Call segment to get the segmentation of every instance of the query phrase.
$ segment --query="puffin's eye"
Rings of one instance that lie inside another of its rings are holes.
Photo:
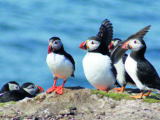
[[[137,42],[138,41],[134,41],[135,45]]]
[[[92,44],[94,44],[93,40],[91,43]]]
[[[58,42],[55,42],[56,45]]]

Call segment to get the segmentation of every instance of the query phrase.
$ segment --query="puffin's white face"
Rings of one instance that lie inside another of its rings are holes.
[[[55,41],[51,40],[50,39],[49,45],[51,45],[53,50],[58,50],[62,47],[62,43],[61,40],[53,40]]]
[[[113,45],[115,46],[113,47],[117,46],[120,41],[121,40],[118,40],[114,41]]]
[[[32,84],[30,85],[25,88],[23,88],[25,91],[31,95],[35,95],[35,94],[37,87],[34,85]]]
[[[144,47],[145,46],[141,43],[142,42],[137,39],[134,39],[130,40],[130,42],[128,44],[129,47],[131,47],[132,51],[138,51]]]
[[[87,39],[86,44],[88,51],[92,51],[97,49],[99,47],[100,43],[99,41],[93,40],[88,40]]]
[[[112,40],[109,46],[110,53],[119,43],[120,41],[118,38],[117,40],[115,39],[113,40]]]
[[[19,85],[12,83],[8,83],[9,87],[9,89],[10,91],[15,90],[19,90],[20,89]]]

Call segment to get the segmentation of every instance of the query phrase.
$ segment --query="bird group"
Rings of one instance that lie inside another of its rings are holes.
[[[4,87],[1,88],[0,95],[0,103],[5,102],[14,101],[18,101],[24,99],[26,97],[34,97],[38,94],[44,91],[42,87],[34,84],[30,82],[24,83],[20,88],[20,86],[17,82],[13,81],[11,81],[9,82],[2,86]]]
[[[140,89],[141,93],[135,96],[130,96],[136,98],[141,98],[150,94],[151,90],[160,90],[160,79],[155,69],[150,62],[146,59],[144,55],[146,50],[146,45],[143,39],[144,36],[148,31],[151,26],[150,25],[146,27],[134,34],[129,37],[123,41],[118,38],[113,38],[113,27],[111,22],[106,18],[102,23],[97,34],[97,35],[89,37],[86,41],[82,42],[79,47],[80,48],[88,52],[82,60],[84,73],[89,83],[93,86],[98,90],[106,91],[107,93],[111,89],[115,89],[119,92],[124,92],[126,84],[130,84],[136,86]],[[58,94],[63,94],[63,87],[69,77],[74,77],[75,66],[75,62],[71,55],[66,52],[62,43],[61,39],[58,37],[53,37],[49,39],[48,54],[46,60],[49,68],[52,73],[54,78],[54,82],[52,87],[45,92],[48,94],[54,91]],[[65,80],[61,86],[56,86],[56,81],[57,83],[58,78]],[[131,50],[130,55],[125,54],[127,50]],[[149,92],[145,95],[146,90]],[[118,86],[120,88],[114,88]]]

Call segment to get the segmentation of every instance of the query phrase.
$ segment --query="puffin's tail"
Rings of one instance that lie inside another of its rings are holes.
[[[160,90],[160,78],[157,78],[154,83],[153,89],[154,88],[158,90]]]

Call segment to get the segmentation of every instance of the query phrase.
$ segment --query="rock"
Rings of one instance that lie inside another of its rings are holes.
[[[160,119],[160,113],[159,115],[160,108],[160,104],[158,103],[144,103],[143,100],[127,100],[123,99],[119,101],[114,100],[111,98],[103,96],[104,97],[99,98],[97,94],[92,94],[91,90],[87,89],[80,88],[76,87],[78,88],[64,88],[64,94],[62,95],[58,95],[54,93],[48,94],[44,93],[39,95],[34,98],[14,103],[7,103],[6,105],[0,106],[0,120],[7,119],[12,119],[19,120],[21,119],[26,120],[30,118],[32,120],[86,120],[94,120],[98,119],[103,120],[110,119],[114,120],[125,119],[140,119],[138,118],[145,119]]]

